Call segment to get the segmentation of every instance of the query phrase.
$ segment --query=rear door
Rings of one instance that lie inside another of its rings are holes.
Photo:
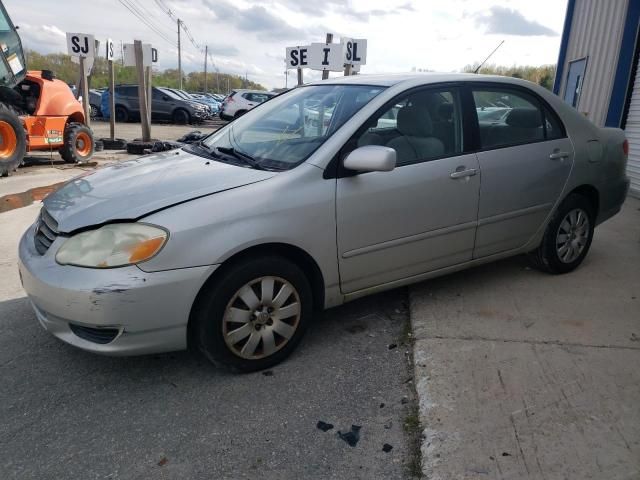
[[[519,248],[525,245],[543,224],[563,190],[571,170],[574,156],[573,147],[559,118],[545,102],[531,91],[523,87],[491,84],[480,86],[474,83],[472,89],[479,135],[478,158],[481,174],[480,200],[474,258],[484,257]],[[500,108],[507,112],[497,120],[483,116],[482,112]]]
[[[395,148],[397,155],[397,166],[392,172],[375,172],[345,175],[337,179],[336,202],[337,234],[342,292],[348,293],[399,280],[470,260],[472,255],[476,227],[480,178],[476,154],[466,152],[463,133],[461,93],[457,87],[421,88],[400,96],[377,113],[351,141],[352,148],[365,145],[380,145]]]

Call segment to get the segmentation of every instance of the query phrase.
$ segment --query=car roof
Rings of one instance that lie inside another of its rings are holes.
[[[516,78],[493,75],[485,75],[469,73],[441,73],[430,72],[426,73],[410,73],[388,74],[357,75],[345,77],[336,77],[325,80],[310,83],[306,85],[347,84],[389,87],[401,84],[405,84],[409,86],[424,84],[463,81],[496,81],[504,83],[521,84],[529,84],[531,83]]]

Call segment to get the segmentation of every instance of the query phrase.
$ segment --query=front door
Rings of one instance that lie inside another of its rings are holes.
[[[472,255],[477,216],[480,175],[476,154],[464,154],[460,92],[455,88],[426,88],[399,98],[371,119],[353,142],[354,146],[381,145],[395,148],[397,155],[397,166],[392,172],[374,172],[345,176],[337,180],[336,203],[338,252],[342,292],[348,293],[399,280],[470,260]]]
[[[478,227],[473,258],[484,257],[523,247],[541,227],[558,199],[568,178],[573,160],[573,147],[559,118],[540,99],[525,90],[502,86],[473,87],[473,96],[475,103],[480,135],[480,150],[477,155],[482,176],[478,217]],[[499,118],[485,115],[487,111],[501,111]]]

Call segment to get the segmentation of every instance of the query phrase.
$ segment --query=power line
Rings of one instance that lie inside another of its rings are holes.
[[[188,38],[190,42],[199,53],[204,53],[205,48],[200,44],[196,41],[193,35],[188,27],[184,21],[180,20],[177,16],[166,4],[163,0],[155,0],[156,5],[166,14],[174,21],[179,22]]]
[[[161,38],[174,47],[178,47],[177,46],[176,42],[172,41],[158,26],[154,24],[146,17],[144,12],[140,11],[139,6],[136,6],[133,2],[133,0],[119,0],[119,2],[133,14],[137,18]]]

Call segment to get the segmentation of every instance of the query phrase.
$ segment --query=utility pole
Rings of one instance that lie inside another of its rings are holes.
[[[207,91],[207,62],[208,50],[208,46],[205,46],[205,50],[204,69],[204,92],[206,95]]]
[[[179,89],[182,90],[183,86],[182,72],[181,63],[181,20],[177,18],[178,36],[178,63],[179,85]]]

